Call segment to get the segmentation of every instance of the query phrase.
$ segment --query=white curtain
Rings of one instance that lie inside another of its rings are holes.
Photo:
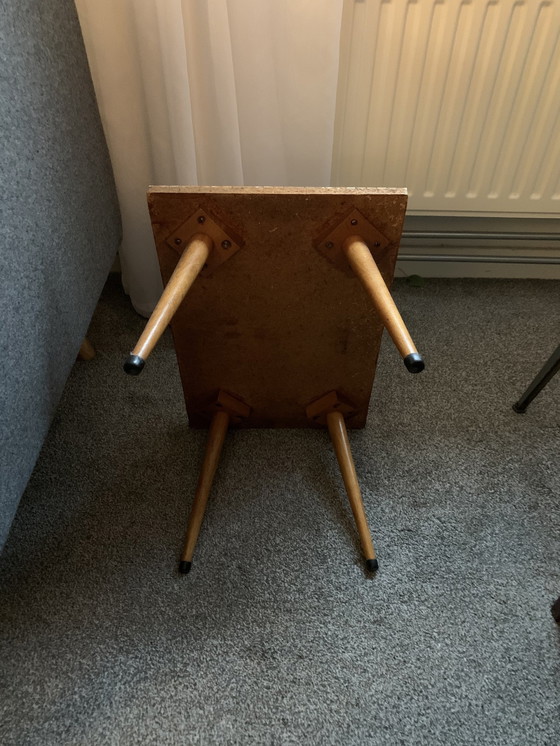
[[[146,190],[149,184],[252,185],[326,185],[330,184],[342,9],[343,0],[76,0],[77,7],[116,179],[123,220],[124,236],[120,255],[125,286],[137,311],[149,316],[162,290],[146,203]]]

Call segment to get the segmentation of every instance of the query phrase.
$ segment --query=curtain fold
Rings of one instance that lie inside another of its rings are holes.
[[[144,192],[150,184],[253,185],[323,186],[330,183],[343,0],[207,0],[76,0],[94,83],[114,169],[123,220],[123,244],[120,252],[124,284],[138,313],[150,314],[162,290]]]

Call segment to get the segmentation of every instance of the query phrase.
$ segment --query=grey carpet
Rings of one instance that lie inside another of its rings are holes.
[[[431,280],[420,288],[397,282],[394,293],[428,364],[422,376],[408,375],[388,339],[384,341],[367,429],[350,435],[380,562],[377,577],[365,577],[352,521],[327,435],[311,431],[246,431],[229,435],[190,576],[178,577],[175,567],[204,445],[204,432],[189,432],[170,338],[166,336],[138,380],[125,377],[120,363],[143,326],[112,279],[104,292],[89,335],[99,351],[93,362],[76,364],[35,472],[23,498],[1,563],[2,681],[0,741],[7,744],[559,744],[560,635],[549,608],[560,591],[560,530],[559,487],[560,381],[554,379],[522,416],[510,407],[559,341],[560,283],[539,281]]]

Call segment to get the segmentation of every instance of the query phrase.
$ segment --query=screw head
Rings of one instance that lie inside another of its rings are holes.
[[[354,218],[350,221],[353,226],[357,225],[358,224],[358,220]]]
[[[374,246],[377,247],[378,247],[382,244],[379,242],[374,242]]]
[[[328,241],[327,243],[326,241],[325,247],[328,249],[332,249],[334,245],[332,241]]]
[[[231,242],[227,239],[221,242],[223,243],[221,244],[224,249],[229,249],[231,246]]]
[[[197,218],[197,222],[200,224],[202,224],[204,223],[206,219],[205,216],[202,215]]]
[[[176,245],[180,245],[182,242],[183,241],[179,238],[175,238],[174,242]]]

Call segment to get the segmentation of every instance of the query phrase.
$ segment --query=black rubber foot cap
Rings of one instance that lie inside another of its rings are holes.
[[[379,566],[378,561],[377,559],[367,559],[366,562],[366,567],[369,572],[376,572]]]
[[[404,363],[408,371],[412,373],[419,373],[423,371],[425,367],[424,361],[421,355],[418,352],[407,355],[404,359]]]
[[[190,572],[191,566],[192,563],[188,561],[180,561],[179,566],[179,572],[182,574],[187,574]]]
[[[551,612],[556,622],[560,625],[560,596],[551,607]]]
[[[515,412],[518,413],[525,413],[526,411],[526,407],[524,406],[519,406],[518,402],[517,404],[516,402],[512,407]]]
[[[130,354],[126,360],[123,366],[125,372],[130,375],[139,375],[145,366],[145,362],[140,356]]]

